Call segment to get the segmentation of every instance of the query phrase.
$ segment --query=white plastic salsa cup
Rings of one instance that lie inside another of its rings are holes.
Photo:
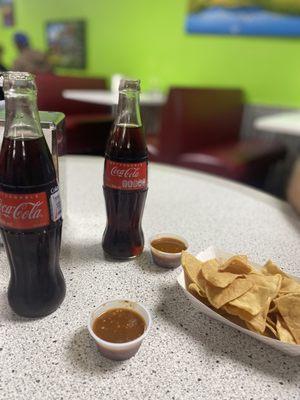
[[[187,250],[189,246],[187,241],[181,236],[171,233],[161,233],[157,234],[150,238],[150,247],[152,258],[155,264],[161,267],[166,268],[178,268],[181,264],[181,256],[183,250]],[[153,244],[158,241],[166,241],[166,242],[174,240],[182,245],[182,250],[177,252],[173,252],[163,251],[156,248]]]
[[[103,356],[112,360],[125,360],[131,358],[138,352],[143,340],[148,333],[152,324],[151,316],[148,310],[142,305],[136,302],[128,300],[114,300],[102,304],[98,307],[90,314],[88,322],[88,329],[90,334],[95,341],[100,352]],[[96,319],[101,315],[110,310],[119,308],[129,309],[139,314],[143,319],[145,323],[145,329],[142,335],[131,341],[122,343],[115,343],[104,340],[97,336],[93,330],[93,326]]]

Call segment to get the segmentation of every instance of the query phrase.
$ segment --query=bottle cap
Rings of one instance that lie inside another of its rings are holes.
[[[140,80],[136,79],[121,79],[119,86],[119,91],[133,90],[134,91],[140,91]]]

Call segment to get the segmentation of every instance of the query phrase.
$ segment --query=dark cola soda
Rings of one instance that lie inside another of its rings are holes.
[[[107,144],[105,159],[103,191],[105,198],[107,217],[107,222],[102,243],[105,253],[114,258],[121,259],[132,258],[142,253],[144,246],[144,237],[142,229],[142,219],[148,188],[148,158],[146,145],[141,123],[139,108],[139,81],[121,81],[118,112],[114,126]]]
[[[65,282],[59,264],[62,223],[60,197],[53,161],[39,123],[38,114],[33,100],[35,91],[34,81],[30,74],[25,74],[11,73],[5,78],[10,81],[4,86],[6,98],[6,126],[0,156],[0,221],[2,236],[10,265],[11,275],[8,290],[8,298],[11,308],[19,315],[29,317],[39,317],[44,316],[56,310],[63,300],[65,295]],[[22,93],[19,99],[15,94],[19,89]]]

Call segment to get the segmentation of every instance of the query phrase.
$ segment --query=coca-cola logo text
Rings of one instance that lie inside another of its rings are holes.
[[[147,188],[147,162],[145,161],[137,163],[128,163],[118,162],[107,159],[105,163],[104,182],[104,186],[109,187],[114,189],[125,190],[142,190]]]
[[[42,217],[42,210],[41,205],[42,207],[43,202],[39,201],[35,202],[26,202],[20,203],[16,206],[5,204],[3,204],[3,200],[1,198],[0,200],[0,213],[6,217],[9,218],[25,220],[27,219],[30,220],[38,219]]]
[[[47,226],[50,222],[48,198],[46,192],[27,194],[10,193],[0,192],[0,225],[4,227],[18,229],[30,229]]]
[[[130,178],[128,179],[134,178],[138,178],[139,176],[139,174],[140,168],[132,168],[122,169],[115,166],[110,171],[112,176],[116,176],[122,178]]]

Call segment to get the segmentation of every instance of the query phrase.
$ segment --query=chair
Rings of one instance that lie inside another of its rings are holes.
[[[147,141],[151,160],[178,165],[184,167],[203,171],[260,187],[264,181],[270,166],[285,155],[285,149],[281,144],[259,140],[241,140],[239,134],[242,121],[244,97],[242,91],[237,89],[211,89],[189,88],[171,88],[167,102],[162,112],[161,128],[157,135],[149,135]]]
[[[67,154],[98,154],[103,155],[107,138],[113,121],[111,113],[110,107],[72,100],[65,99],[61,93],[66,89],[105,89],[106,85],[105,80],[101,78],[73,77],[67,76],[59,76],[52,74],[39,74],[35,77],[38,90],[38,107],[40,110],[55,111],[61,111],[66,115],[65,140],[64,147]]]

